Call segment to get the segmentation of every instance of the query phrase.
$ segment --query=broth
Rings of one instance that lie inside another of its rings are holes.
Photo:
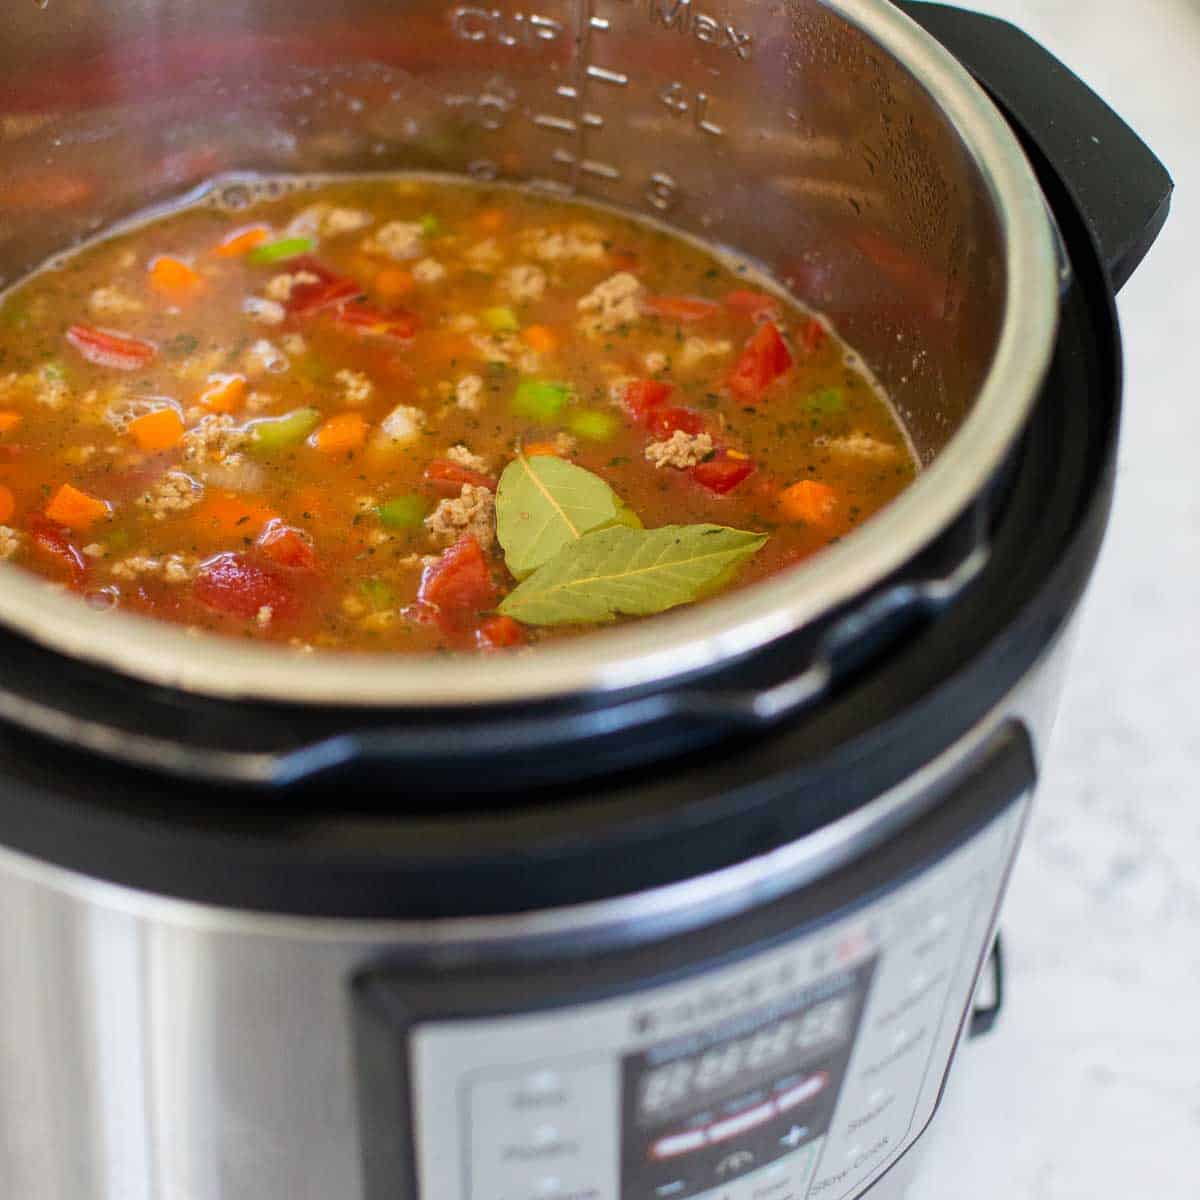
[[[0,316],[0,554],[101,604],[208,630],[307,647],[408,651],[520,645],[692,602],[794,565],[850,532],[915,478],[916,458],[885,396],[830,327],[735,259],[640,219],[531,191],[410,175],[215,187],[196,202],[126,227],[61,258],[8,292]]]

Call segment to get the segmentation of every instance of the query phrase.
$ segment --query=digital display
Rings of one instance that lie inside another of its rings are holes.
[[[717,1045],[696,1056],[680,1058],[649,1071],[640,1081],[639,1116],[644,1119],[656,1120],[682,1107],[703,1104],[709,1096],[720,1093],[732,1083],[743,1088],[759,1077],[790,1069],[813,1052],[845,1040],[854,1011],[853,998],[844,995],[821,1003],[808,1011],[774,1021],[751,1034]]]
[[[876,963],[874,959],[778,997],[774,1002],[724,1018],[703,1029],[665,1040],[623,1060],[622,1200],[636,1200],[663,1195],[679,1200],[705,1191],[798,1150],[824,1134],[831,1119]]]

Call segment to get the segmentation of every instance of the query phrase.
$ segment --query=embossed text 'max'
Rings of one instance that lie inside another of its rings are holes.
[[[534,47],[540,42],[553,41],[567,36],[567,26],[563,21],[541,14],[472,6],[457,6],[450,11],[450,18],[455,35],[464,40],[516,47]],[[693,7],[692,0],[623,0],[629,7],[642,9],[652,24],[728,52],[743,60],[751,57],[752,34]]]

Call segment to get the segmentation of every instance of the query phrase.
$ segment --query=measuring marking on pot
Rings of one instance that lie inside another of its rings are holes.
[[[585,192],[587,182],[616,183],[625,178],[625,172],[615,164],[589,153],[588,132],[604,130],[608,122],[596,108],[602,106],[607,89],[626,89],[637,82],[632,74],[595,54],[594,36],[614,32],[614,19],[594,13],[595,0],[577,0],[573,23],[573,83],[557,85],[554,93],[567,103],[564,113],[539,109],[529,116],[534,126],[551,136],[570,139],[573,146],[556,145],[550,153],[551,162],[564,173],[565,179],[538,179],[538,184],[554,191]],[[547,15],[459,5],[449,12],[453,33],[461,40],[534,50],[539,44],[563,40],[568,32],[563,22]],[[691,0],[651,0],[641,8],[652,28],[691,37],[699,43],[730,51],[742,62],[750,58],[753,35],[691,8]],[[652,86],[657,101],[678,119],[690,119],[694,129],[710,138],[723,138],[726,128],[714,118],[716,99],[711,92],[676,78]],[[651,171],[642,195],[647,206],[661,213],[673,209],[682,198],[679,181],[666,170]],[[477,107],[481,112],[475,123],[492,133],[502,128],[512,105],[482,93],[477,97],[452,97],[451,104]],[[482,160],[493,174],[498,173],[490,160]]]

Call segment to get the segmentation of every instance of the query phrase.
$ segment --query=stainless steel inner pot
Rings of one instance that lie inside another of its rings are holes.
[[[451,669],[444,658],[295,653],[185,632],[135,616],[96,612],[11,565],[2,569],[0,620],[59,651],[159,683],[212,695],[368,706],[512,702],[641,687],[708,669],[771,643],[870,588],[925,546],[980,492],[1021,430],[1050,356],[1056,329],[1056,258],[1042,195],[1008,127],[962,66],[885,0],[545,0],[534,8],[501,0],[477,6],[434,0],[260,0],[35,0],[6,13],[8,35],[0,46],[0,276],[8,282],[115,221],[233,172],[432,170],[538,186],[647,213],[757,259],[802,300],[826,312],[891,393],[927,468],[911,489],[852,536],[799,569],[689,610]]]

